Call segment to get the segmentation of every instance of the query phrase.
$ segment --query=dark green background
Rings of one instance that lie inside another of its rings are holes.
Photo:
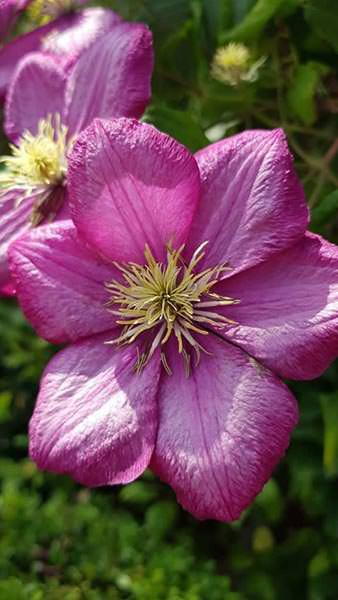
[[[27,458],[27,426],[36,394],[40,373],[54,349],[36,337],[21,316],[14,300],[0,301],[1,342],[0,367],[0,475],[2,483],[0,501],[0,600],[118,599],[139,600],[337,600],[338,594],[338,366],[333,366],[315,382],[291,384],[300,403],[301,420],[285,458],[252,507],[233,525],[196,521],[177,505],[173,493],[148,473],[141,480],[123,488],[88,490],[65,478],[39,472]],[[152,102],[144,118],[195,150],[209,143],[210,138],[234,133],[250,127],[284,127],[313,212],[312,229],[337,243],[338,175],[337,145],[338,115],[338,0],[149,0],[124,0],[101,3],[117,9],[126,19],[146,21],[154,31],[156,55]],[[230,40],[246,42],[255,57],[268,57],[257,82],[232,88],[210,79],[210,63],[216,47]],[[25,19],[18,26],[27,27]]]

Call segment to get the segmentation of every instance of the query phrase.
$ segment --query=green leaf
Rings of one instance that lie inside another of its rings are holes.
[[[338,28],[338,8],[337,3],[333,0],[309,0],[306,4],[304,13],[307,21],[317,34],[331,44],[336,51],[338,51],[338,38],[337,34]]]
[[[127,0],[101,0],[98,4],[106,6],[114,10],[126,20],[139,21],[144,21],[151,27],[156,37],[157,32],[162,34],[168,31],[173,31],[183,23],[191,14],[191,9],[190,0]]]
[[[12,395],[9,391],[5,391],[0,393],[0,423],[5,422],[10,416],[10,407],[12,400]]]
[[[321,201],[319,205],[315,207],[312,211],[312,217],[311,221],[312,225],[312,229],[316,230],[330,221],[331,218],[338,214],[338,190],[335,190],[329,194]]]
[[[158,539],[162,538],[173,529],[178,510],[176,505],[169,501],[161,501],[149,507],[146,513],[145,524],[146,529],[155,533]]]
[[[224,41],[231,40],[235,40],[246,41],[257,37],[271,18],[275,15],[283,4],[284,0],[258,0],[254,6],[244,19],[244,20],[237,25],[224,36]]]
[[[232,7],[234,20],[234,24],[236,24],[242,21],[252,8],[255,4],[255,0],[233,0],[231,1]]]
[[[188,19],[191,15],[190,0],[143,0],[143,10],[141,16],[152,28],[155,33],[158,31],[160,32],[173,31]]]
[[[204,24],[208,39],[211,40],[214,46],[217,44],[219,34],[224,27],[229,27],[232,20],[232,11],[230,2],[225,2],[221,0],[202,0],[202,12]]]
[[[274,522],[280,519],[283,509],[283,501],[278,485],[274,479],[270,479],[264,487],[262,491],[259,495],[256,500],[256,505],[262,508],[264,512],[265,517],[268,522]]]
[[[145,116],[146,122],[151,123],[161,130],[170,135],[188,147],[191,151],[195,151],[203,147],[209,143],[201,127],[191,114],[186,111],[182,111],[170,108],[163,105],[154,105],[149,108]]]
[[[122,501],[127,503],[136,504],[146,504],[154,499],[157,495],[156,490],[149,482],[145,482],[140,480],[123,487],[120,491],[119,496]]]
[[[323,464],[326,475],[331,476],[338,476],[338,394],[328,394],[320,396],[321,405],[324,424],[324,439]]]
[[[328,66],[312,61],[310,61],[304,64],[300,64],[295,71],[292,82],[287,95],[287,100],[291,113],[306,125],[312,125],[316,120],[317,116],[315,96],[322,76],[328,71]]]

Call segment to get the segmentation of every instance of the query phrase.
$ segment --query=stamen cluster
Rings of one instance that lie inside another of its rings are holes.
[[[223,272],[230,268],[224,265],[195,272],[195,268],[204,256],[205,241],[194,253],[189,263],[185,263],[182,257],[183,246],[176,250],[167,246],[166,264],[157,262],[147,245],[144,252],[146,265],[131,263],[125,265],[114,263],[122,274],[124,282],[112,281],[105,285],[111,296],[109,303],[111,312],[118,317],[117,323],[123,327],[121,335],[110,343],[123,344],[131,343],[142,334],[154,329],[154,336],[151,342],[147,341],[147,350],[140,354],[135,368],[138,372],[145,366],[157,348],[164,345],[172,334],[176,337],[179,353],[183,356],[187,373],[190,373],[190,355],[186,348],[192,347],[196,354],[197,364],[200,359],[200,351],[206,351],[196,338],[196,334],[208,335],[208,328],[222,328],[234,322],[215,311],[215,307],[237,303],[238,300],[212,293],[211,289],[219,280]],[[168,373],[172,374],[163,351],[161,353],[162,363]]]
[[[67,127],[61,123],[60,115],[50,115],[46,118],[39,121],[37,134],[35,135],[28,131],[23,134],[17,145],[11,144],[12,155],[0,157],[0,163],[5,164],[5,170],[0,173],[0,197],[9,190],[16,190],[21,192],[19,203],[30,195],[37,195],[37,208],[49,201],[56,187],[62,185],[67,171],[67,153],[69,146],[67,139]],[[41,219],[38,214],[32,216],[33,224],[37,224]]]

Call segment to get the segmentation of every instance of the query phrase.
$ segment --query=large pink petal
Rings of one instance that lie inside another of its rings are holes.
[[[313,234],[307,234],[298,244],[263,264],[227,280],[220,286],[219,291],[239,299],[239,304],[226,307],[225,314],[239,323],[224,334],[281,376],[294,379],[308,379],[319,376],[338,355],[338,247]]]
[[[110,121],[96,120],[80,135],[69,159],[69,188],[72,216],[76,225],[84,238],[106,256],[114,260],[123,261],[135,260],[141,263],[144,259],[144,249],[147,242],[158,258],[164,257],[165,245],[170,242],[178,246],[186,240],[199,195],[199,174],[194,158],[184,147],[168,136],[157,131],[154,127],[129,119],[121,119]]]
[[[13,242],[30,228],[30,216],[34,200],[34,198],[27,198],[17,206],[15,205],[18,198],[14,191],[5,195],[0,198],[0,293],[7,294],[9,289],[8,285],[10,281],[10,276],[8,268],[8,262],[7,255],[9,246]]]
[[[66,115],[70,133],[78,132],[88,126],[95,117],[108,117],[131,116],[138,117],[142,114],[151,94],[150,84],[153,64],[152,35],[148,28],[141,24],[123,24],[118,25],[89,48],[81,57],[75,66],[67,83],[66,98]]]
[[[196,215],[189,238],[189,247],[192,252],[202,242],[209,240],[204,265],[216,265],[228,260],[235,273],[265,260],[270,256],[288,247],[304,234],[308,220],[308,213],[302,189],[293,168],[292,159],[288,149],[284,134],[281,130],[267,131],[246,132],[210,146],[198,152],[196,158],[201,172],[202,192],[200,207]]]
[[[62,119],[63,114],[65,79],[65,71],[59,67],[54,60],[40,53],[30,53],[26,58],[22,59],[15,73],[7,95],[6,108],[5,129],[9,138],[16,141],[26,129],[36,134],[39,120],[55,113],[59,113]]]
[[[115,349],[105,344],[102,336],[76,344],[61,352],[50,362],[43,376],[38,400],[30,425],[30,455],[40,468],[70,475],[79,482],[91,486],[126,483],[140,475],[148,465],[154,447],[157,425],[157,407],[156,398],[160,366],[155,356],[139,375],[132,369],[136,358],[136,346]]]
[[[40,335],[50,341],[58,343],[70,340],[74,340],[110,329],[114,326],[114,320],[105,305],[109,298],[104,284],[115,276],[112,266],[103,264],[78,240],[75,228],[70,221],[60,221],[51,225],[43,225],[20,239],[10,249],[10,267],[16,287],[19,301],[25,314]]]
[[[155,450],[151,466],[160,477],[174,488],[179,502],[198,519],[210,518],[225,521],[236,519],[260,491],[288,446],[291,432],[297,421],[297,408],[295,400],[285,385],[270,372],[256,362],[239,349],[211,335],[203,342],[212,356],[203,355],[200,363],[187,379],[180,361],[172,358],[171,367],[175,369],[173,376],[163,378],[159,392],[159,428]]]
[[[57,57],[65,67],[71,68],[82,52],[92,44],[95,40],[107,32],[121,20],[113,11],[100,8],[89,8],[76,13],[66,15],[17,38],[0,49],[0,98],[4,96],[14,71],[20,60],[29,53],[39,50],[49,53]]]

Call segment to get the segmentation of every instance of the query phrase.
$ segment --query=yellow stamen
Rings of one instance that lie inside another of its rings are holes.
[[[27,14],[29,19],[39,25],[43,25],[67,12],[71,11],[77,4],[73,0],[33,0],[30,4],[27,10]]]
[[[187,266],[182,257],[183,246],[176,250],[168,246],[166,264],[157,262],[148,246],[145,247],[146,265],[131,263],[124,265],[114,263],[121,273],[124,281],[121,283],[114,280],[105,285],[111,295],[108,305],[112,313],[120,318],[116,322],[123,327],[120,337],[107,343],[120,344],[130,344],[144,333],[154,330],[154,337],[146,351],[139,355],[135,368],[138,373],[142,370],[158,347],[163,346],[173,334],[176,339],[178,351],[184,359],[186,372],[191,372],[191,359],[186,347],[194,348],[198,362],[200,358],[200,350],[206,352],[195,335],[208,335],[208,328],[221,329],[234,322],[217,312],[205,310],[205,308],[236,304],[238,300],[212,293],[209,290],[218,282],[227,266],[223,265],[196,272],[196,267],[204,256],[205,242],[194,253]],[[161,355],[162,364],[167,373],[171,371],[163,351]]]
[[[9,145],[13,155],[1,156],[0,161],[6,168],[0,172],[0,199],[7,192],[11,190],[18,192],[18,203],[30,196],[36,196],[35,208],[39,214],[46,212],[46,206],[53,195],[53,211],[55,207],[55,190],[64,183],[67,170],[67,153],[71,143],[67,139],[67,127],[61,123],[60,115],[50,115],[45,119],[41,119],[38,124],[38,130],[36,136],[27,130],[19,140],[17,145]],[[39,223],[39,217],[34,213],[32,217],[33,224]]]

